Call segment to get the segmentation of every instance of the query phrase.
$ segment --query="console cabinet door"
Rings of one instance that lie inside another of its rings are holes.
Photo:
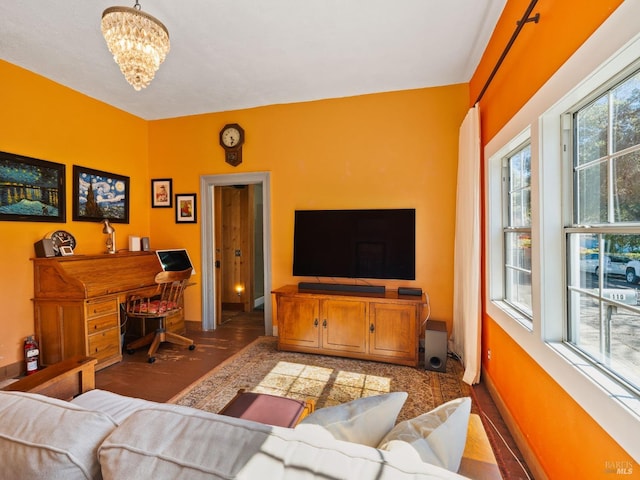
[[[342,300],[324,300],[322,306],[322,346],[323,350],[364,353],[367,351],[368,327],[366,312],[366,302],[362,301]]]
[[[277,300],[278,332],[280,345],[286,345],[310,348],[320,348],[320,330],[319,326],[320,320],[320,303],[318,299],[288,296],[279,296]]]
[[[416,329],[417,321],[417,308],[413,305],[371,302],[369,306],[370,310],[370,343],[369,354],[396,360],[404,360],[414,364],[418,357],[418,342]]]

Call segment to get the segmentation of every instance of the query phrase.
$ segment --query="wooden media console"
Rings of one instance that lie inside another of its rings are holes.
[[[295,285],[288,285],[273,291],[274,301],[274,313],[278,328],[278,349],[283,350],[365,359],[418,367],[419,355],[419,342],[426,305],[425,295],[398,295],[397,290],[380,293],[345,292],[300,289]]]

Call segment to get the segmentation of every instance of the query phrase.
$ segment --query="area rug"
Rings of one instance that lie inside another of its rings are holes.
[[[446,367],[446,373],[427,371],[423,369],[376,362],[310,354],[278,351],[276,337],[260,337],[245,348],[218,366],[171,399],[169,402],[217,413],[233,398],[239,389],[261,393],[266,393],[303,400],[314,399],[318,408],[339,404],[358,398],[394,391],[406,391],[409,396],[398,417],[398,421],[411,418],[428,411],[445,402],[459,397],[471,395],[469,386],[462,382],[462,365],[449,357]]]

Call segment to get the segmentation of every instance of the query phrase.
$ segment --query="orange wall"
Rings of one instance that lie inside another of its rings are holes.
[[[616,442],[552,379],[486,314],[483,323],[483,351],[491,350],[491,362],[483,354],[483,370],[490,378],[541,465],[548,478],[603,478],[605,461],[630,458]],[[527,24],[480,104],[483,146],[487,143],[565,61],[622,2],[618,0],[592,0],[580,3],[578,8],[574,2],[547,0],[538,4],[534,11],[541,14],[540,24]],[[509,0],[481,62],[470,84],[470,103],[475,101],[486,79],[528,5],[530,0]]]
[[[549,479],[580,479],[611,478],[611,473],[605,473],[605,462],[624,461],[632,458],[550,377],[490,318],[486,316],[483,334],[486,347],[491,349],[491,360],[484,365],[486,372],[491,378],[510,411],[515,418],[521,431],[525,433],[527,442],[544,469]],[[640,478],[639,472],[634,466],[632,475],[625,475],[625,478],[635,479]]]
[[[451,322],[453,237],[458,128],[465,113],[469,93],[467,84],[269,107],[148,122],[128,114],[13,65],[0,61],[0,77],[5,94],[0,122],[0,150],[66,164],[67,223],[0,222],[1,248],[0,299],[4,308],[0,320],[0,368],[22,360],[22,340],[34,331],[32,303],[33,281],[32,269],[33,243],[53,229],[67,229],[74,234],[78,242],[76,254],[102,253],[105,239],[98,224],[71,221],[72,165],[80,165],[131,177],[130,225],[116,224],[118,250],[127,248],[127,235],[151,236],[152,249],[185,245],[193,255],[196,265],[200,264],[200,223],[175,225],[173,209],[150,209],[150,178],[173,178],[174,193],[198,193],[200,175],[271,171],[272,190],[272,280],[274,287],[298,280],[291,277],[293,212],[297,208],[383,208],[406,207],[417,209],[417,280],[403,283],[421,286],[430,294],[434,318]],[[243,164],[236,168],[227,165],[217,139],[220,128],[230,122],[239,122],[246,130]],[[187,319],[201,320],[201,296],[196,288],[187,293]]]
[[[295,209],[334,208],[416,208],[417,250],[416,281],[401,283],[420,286],[431,295],[432,317],[452,322],[452,274],[458,130],[467,108],[468,89],[466,85],[451,86],[284,105],[276,105],[239,111],[193,116],[150,122],[150,173],[152,178],[172,177],[175,193],[198,192],[200,175],[243,173],[261,171],[271,171],[272,229],[272,285],[277,287],[300,280],[292,277],[293,220]],[[153,248],[187,246],[196,264],[201,262],[199,225],[175,225],[172,210],[155,208],[151,215],[152,232],[151,241]],[[234,168],[225,163],[223,150],[218,144],[218,133],[225,123],[238,123],[244,128],[246,137],[241,165]],[[187,318],[200,321],[201,297],[194,288],[188,298]],[[394,282],[373,281],[379,283],[393,286]]]
[[[66,165],[66,199],[67,223],[0,221],[0,367],[22,360],[23,341],[26,336],[34,333],[33,309],[31,299],[33,292],[32,264],[29,259],[34,256],[33,243],[42,238],[48,231],[65,228],[76,236],[78,254],[94,254],[103,252],[104,240],[99,224],[71,221],[72,168],[73,164],[130,176],[131,194],[130,225],[115,224],[118,249],[127,248],[128,234],[149,235],[149,202],[150,194],[147,163],[147,122],[8,63],[0,61],[0,84],[2,112],[0,116],[0,150]]]

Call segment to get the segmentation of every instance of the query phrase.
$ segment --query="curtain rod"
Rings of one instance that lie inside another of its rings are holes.
[[[478,103],[482,98],[509,51],[510,50],[525,24],[531,22],[538,23],[540,16],[539,12],[532,17],[530,17],[532,11],[537,3],[538,0],[531,0],[531,1],[521,20],[517,22],[517,26],[512,36],[493,69],[478,97],[474,105]]]

